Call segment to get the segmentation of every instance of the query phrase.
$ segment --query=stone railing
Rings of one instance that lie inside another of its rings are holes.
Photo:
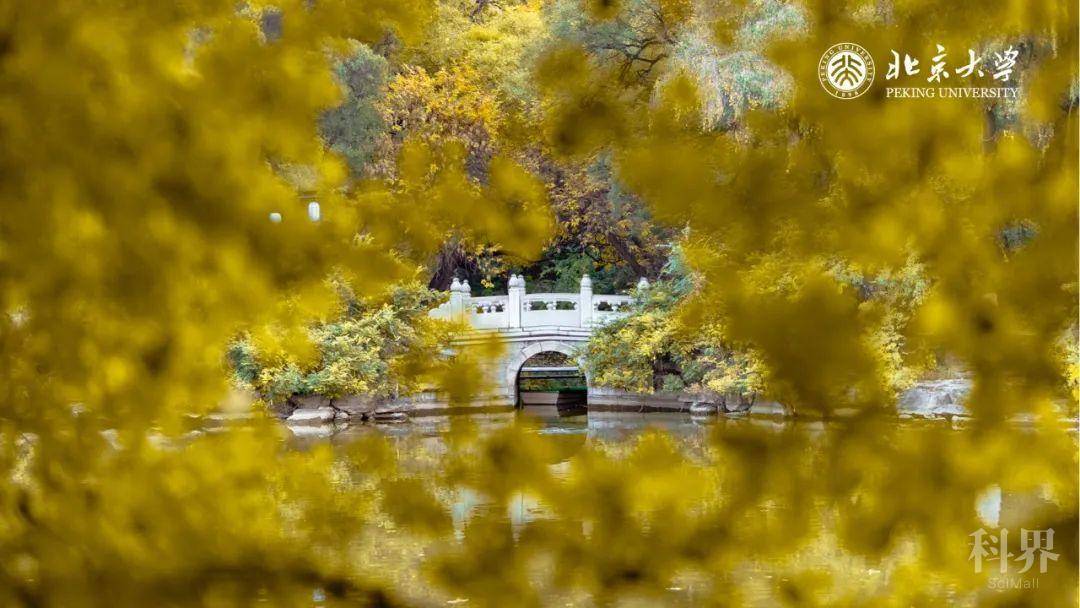
[[[579,293],[526,293],[525,280],[521,275],[510,275],[507,295],[472,297],[470,287],[467,281],[462,282],[455,278],[450,288],[450,299],[429,313],[433,318],[456,319],[467,321],[474,329],[517,329],[550,326],[575,327],[587,328],[603,324],[612,319],[625,316],[632,298],[628,295],[613,295],[593,294],[591,278],[586,275],[581,278]],[[639,289],[648,288],[648,281],[642,277],[638,284]]]

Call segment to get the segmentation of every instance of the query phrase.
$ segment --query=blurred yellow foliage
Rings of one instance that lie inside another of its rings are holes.
[[[723,424],[690,455],[659,433],[623,445],[589,444],[566,456],[562,442],[521,425],[483,434],[457,422],[435,467],[413,462],[382,437],[292,451],[271,422],[189,435],[192,417],[218,408],[227,392],[222,353],[237,331],[279,326],[280,349],[295,354],[306,324],[334,305],[322,279],[335,268],[363,295],[410,276],[451,230],[470,230],[526,259],[537,252],[553,229],[542,183],[512,161],[492,153],[487,186],[468,179],[469,150],[455,140],[402,141],[394,178],[345,185],[343,162],[324,152],[315,121],[342,93],[330,73],[330,51],[351,38],[375,45],[389,34],[409,42],[422,35],[433,8],[425,0],[230,2],[183,0],[174,3],[26,2],[0,1],[0,508],[0,605],[304,605],[323,592],[329,603],[395,605],[417,593],[357,561],[368,538],[426,539],[423,570],[444,591],[486,606],[551,604],[554,598],[587,605],[656,605],[683,576],[705,578],[700,605],[739,604],[754,572],[768,572],[780,600],[793,605],[1076,604],[1077,465],[1075,436],[1062,430],[1055,405],[1064,399],[1059,339],[1077,317],[1077,17],[1072,3],[809,2],[803,37],[773,43],[769,54],[794,80],[793,98],[780,110],[752,112],[739,134],[703,133],[693,119],[692,83],[676,78],[667,94],[645,105],[618,77],[571,47],[551,52],[536,72],[548,145],[569,156],[611,149],[618,173],[663,221],[688,226],[691,261],[703,278],[701,297],[730,333],[760,354],[780,397],[807,412],[857,411],[851,418],[825,427],[768,429]],[[815,70],[821,50],[839,41],[861,40],[877,58],[894,48],[967,47],[987,38],[1029,38],[1039,58],[1025,67],[1021,126],[992,131],[980,101],[923,99],[917,107],[885,99],[880,89],[848,103],[821,94]],[[932,284],[908,331],[913,350],[941,351],[959,359],[973,374],[972,429],[896,428],[875,415],[890,399],[867,341],[878,320],[821,266],[840,257],[871,271],[898,269],[913,255],[924,265]],[[1011,493],[1040,493],[1048,502],[1019,522],[1029,529],[1055,528],[1060,556],[1037,590],[989,593],[966,559],[976,499],[994,484]],[[538,496],[557,516],[516,529],[493,509],[455,530],[446,495],[468,488],[502,507],[522,495]],[[305,167],[324,217],[312,223],[282,167]],[[1001,229],[1023,219],[1038,230],[1021,248],[1004,249],[996,238]],[[476,370],[464,361],[444,376],[457,401],[468,399]],[[468,92],[455,74],[415,75],[405,85]],[[588,2],[592,15],[613,20],[623,2]],[[281,13],[283,27],[271,37],[262,24],[268,11]],[[1028,429],[1005,424],[1017,412],[1037,415]],[[885,581],[862,585],[870,568],[890,570]],[[687,2],[663,2],[672,15],[687,15]],[[488,110],[466,104],[465,111],[495,122]]]

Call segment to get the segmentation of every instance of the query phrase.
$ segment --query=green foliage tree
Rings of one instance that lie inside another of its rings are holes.
[[[335,63],[335,77],[345,90],[344,100],[339,106],[326,112],[321,119],[320,129],[328,147],[344,157],[353,175],[364,176],[375,159],[380,140],[384,135],[387,126],[377,106],[378,100],[383,96],[388,76],[388,65],[386,59],[372,51],[370,47],[356,42],[348,54]]]
[[[564,0],[551,3],[549,20],[556,40],[579,45],[602,60],[615,66],[615,71],[622,83],[632,85],[651,84],[659,74],[659,68],[669,59],[678,40],[678,30],[686,26],[693,11],[693,3],[687,0],[630,0],[625,2],[601,3],[584,0]]]

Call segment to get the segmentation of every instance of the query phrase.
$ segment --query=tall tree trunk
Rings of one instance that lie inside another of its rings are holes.
[[[443,291],[448,290],[455,276],[469,276],[475,265],[475,261],[470,260],[459,240],[454,237],[445,242],[435,258],[433,271],[428,284],[428,288]]]
[[[608,231],[606,235],[608,241],[616,253],[626,264],[630,266],[637,277],[648,277],[648,271],[637,259],[631,250],[630,245],[612,231]]]

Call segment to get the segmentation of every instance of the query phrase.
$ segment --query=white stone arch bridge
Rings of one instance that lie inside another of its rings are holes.
[[[454,348],[467,349],[498,340],[504,347],[502,356],[485,360],[484,367],[489,393],[478,397],[478,402],[493,405],[513,405],[517,403],[517,380],[520,369],[530,357],[545,352],[554,352],[575,357],[577,348],[587,342],[595,328],[627,314],[632,297],[628,295],[593,294],[591,278],[582,276],[579,293],[527,293],[524,278],[518,275],[510,275],[507,295],[472,297],[468,282],[460,282],[455,278],[451,287],[449,300],[429,313],[432,317],[464,322],[470,328],[454,338]],[[637,288],[648,288],[648,282],[642,278]]]

